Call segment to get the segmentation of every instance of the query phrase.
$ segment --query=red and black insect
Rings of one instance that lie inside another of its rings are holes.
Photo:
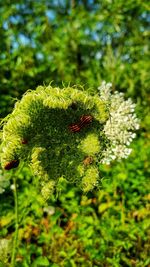
[[[93,163],[93,158],[90,156],[88,156],[84,158],[83,162],[84,166],[87,166]]]
[[[69,127],[69,129],[70,131],[76,133],[74,132],[79,132],[82,128],[86,126],[90,123],[91,123],[93,119],[91,115],[84,115],[80,117],[80,122],[75,124],[71,124]]]
[[[81,123],[84,127],[85,126],[90,123],[91,123],[93,119],[91,115],[84,115],[80,117],[80,125]]]
[[[28,142],[28,140],[24,139],[22,139],[21,142],[21,144],[27,144]]]
[[[79,132],[81,130],[81,126],[80,128],[79,124],[71,124],[70,126],[69,124],[69,129],[70,131],[76,133],[74,132]]]
[[[6,163],[4,167],[5,170],[10,170],[10,169],[18,167],[19,163],[19,160],[13,160],[11,161]]]

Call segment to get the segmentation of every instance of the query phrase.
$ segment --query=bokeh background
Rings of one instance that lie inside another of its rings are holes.
[[[108,166],[100,166],[102,178],[102,184],[100,190],[95,190],[85,195],[73,185],[61,183],[59,194],[51,199],[46,207],[43,203],[40,196],[38,180],[33,177],[27,166],[18,175],[19,230],[19,240],[16,267],[23,267],[49,266],[56,267],[89,267],[93,266],[110,267],[150,267],[150,169],[150,117],[149,113],[150,95],[150,76],[148,72],[150,68],[149,30],[150,20],[150,7],[147,0],[38,0],[0,0],[0,117],[3,118],[12,111],[16,99],[20,99],[23,93],[28,89],[35,89],[37,85],[50,84],[62,87],[66,85],[82,84],[86,90],[95,91],[102,81],[112,82],[114,91],[118,90],[125,93],[125,97],[131,97],[137,104],[136,112],[141,121],[140,129],[132,145],[133,151],[129,158],[119,163],[113,163]],[[11,175],[0,170],[0,240],[4,239],[11,240],[14,233],[14,205]],[[5,266],[9,266],[10,258],[10,251],[8,251]],[[4,261],[0,258],[0,266],[4,266]]]

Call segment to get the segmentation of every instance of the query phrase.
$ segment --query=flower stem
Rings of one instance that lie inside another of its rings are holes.
[[[16,255],[18,244],[18,231],[19,227],[18,220],[18,203],[17,188],[16,182],[17,178],[15,176],[13,180],[14,182],[14,194],[15,210],[15,233],[13,243],[12,254],[11,261],[11,265],[9,266],[14,267],[15,267]]]

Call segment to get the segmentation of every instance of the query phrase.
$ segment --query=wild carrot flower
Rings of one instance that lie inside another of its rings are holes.
[[[12,113],[4,120],[4,124],[2,132],[1,155],[1,159],[2,165],[7,171],[18,166],[22,160],[28,163],[35,175],[41,177],[42,195],[47,199],[50,194],[52,194],[61,177],[70,182],[74,182],[82,187],[84,192],[87,192],[95,187],[99,178],[99,163],[109,163],[115,159],[119,160],[128,156],[131,152],[130,143],[136,136],[135,132],[139,127],[139,121],[134,112],[136,105],[132,103],[131,99],[125,100],[123,94],[118,92],[111,94],[111,84],[103,82],[99,89],[100,94],[91,95],[81,88],[73,87],[68,87],[64,89],[40,86],[35,90],[26,91],[21,100],[17,102]],[[85,159],[90,159],[86,165]]]

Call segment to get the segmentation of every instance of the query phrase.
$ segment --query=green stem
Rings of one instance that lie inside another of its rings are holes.
[[[16,182],[17,178],[15,176],[13,180],[14,182],[14,194],[15,210],[15,233],[13,243],[12,254],[11,261],[11,265],[9,266],[14,267],[15,267],[16,255],[18,244],[18,231],[19,227],[18,220],[18,201],[17,190],[17,186]]]

